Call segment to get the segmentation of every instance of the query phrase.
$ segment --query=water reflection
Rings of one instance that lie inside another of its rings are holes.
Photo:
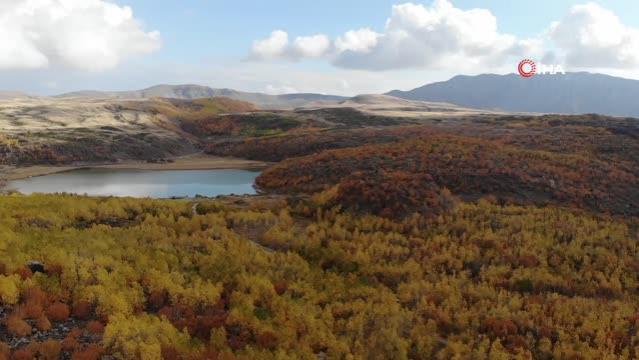
[[[102,169],[82,169],[67,172],[13,181],[8,184],[9,189],[14,189],[26,194],[37,193],[49,193],[62,192],[100,196],[123,196],[163,198],[201,195],[212,196],[230,194],[254,194],[253,182],[259,171],[245,170],[183,170],[161,171],[138,170]]]

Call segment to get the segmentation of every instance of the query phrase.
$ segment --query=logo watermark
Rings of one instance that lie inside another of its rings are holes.
[[[529,78],[537,74],[545,74],[554,75],[559,74],[564,75],[565,71],[562,65],[558,64],[549,64],[537,63],[530,59],[523,59],[518,65],[518,72],[522,77]]]

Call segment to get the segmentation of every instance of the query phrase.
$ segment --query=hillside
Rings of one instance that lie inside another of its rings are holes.
[[[126,100],[112,99],[34,99],[1,107],[5,154],[29,154],[37,139],[52,141],[54,133],[69,137],[56,155],[80,154],[79,158],[158,155],[194,146],[211,154],[282,162],[265,169],[256,181],[263,195],[167,200],[59,195],[0,194],[0,357],[98,359],[102,356],[126,359],[308,359],[553,358],[637,358],[633,343],[639,318],[636,296],[638,286],[637,229],[639,210],[639,126],[635,120],[592,115],[580,116],[479,113],[462,116],[383,116],[373,113],[382,109],[423,109],[442,105],[381,96],[362,96],[335,106],[281,111],[258,110],[252,104],[227,98]],[[50,158],[24,157],[17,164]],[[165,136],[162,146],[147,140]],[[143,144],[140,153],[129,151],[137,144]],[[61,162],[77,158],[55,157]]]
[[[331,105],[313,105],[291,110],[261,110],[252,103],[224,97],[186,99],[153,97],[149,98],[127,99],[116,97],[101,97],[91,93],[91,97],[76,96],[62,97],[12,97],[0,101],[0,165],[67,164],[78,162],[115,162],[131,159],[154,161],[194,153],[202,149],[216,155],[231,154],[235,150],[223,151],[227,145],[235,146],[265,139],[276,141],[287,139],[293,143],[298,139],[323,131],[418,124],[425,121],[497,114],[450,105],[405,100],[388,96],[376,95],[360,96]],[[176,96],[175,93],[153,92],[153,96],[160,94]],[[363,136],[358,143],[369,140]],[[329,133],[326,137],[330,143],[332,137]]]
[[[32,97],[32,96],[22,92],[12,91],[0,91],[0,100],[1,100],[24,99]]]
[[[581,72],[562,75],[536,75],[530,78],[524,78],[516,74],[502,75],[487,74],[474,76],[456,76],[447,81],[429,84],[409,91],[394,90],[387,94],[411,100],[446,102],[468,107],[519,112],[530,112],[576,114],[595,113],[616,116],[628,116],[639,117],[639,104],[636,100],[639,90],[639,81],[598,74]]]
[[[150,100],[127,101],[112,99],[54,98],[43,97],[0,101],[0,165],[65,164],[76,162],[116,162],[129,159],[146,160],[155,160],[194,153],[198,151],[199,143],[198,136],[182,129],[187,124],[224,113],[254,111],[255,107],[248,103],[224,98],[200,99],[190,101],[154,98]]]
[[[248,92],[243,92],[230,89],[216,89],[204,86],[196,85],[157,85],[142,90],[105,92],[99,91],[81,91],[62,94],[57,96],[61,98],[109,98],[130,100],[135,99],[147,99],[155,97],[182,99],[188,100],[201,98],[218,97],[225,97],[237,100],[246,101],[265,109],[274,109],[293,108],[311,104],[334,103],[346,99],[345,97],[329,95],[306,93],[278,95],[270,95],[262,93]]]
[[[0,360],[639,360],[639,0],[505,1],[501,0],[337,1],[0,0]]]
[[[503,206],[484,200],[474,203],[452,203],[436,218],[416,214],[397,220],[327,208],[322,196],[307,200],[262,197],[184,201],[45,195],[0,197],[0,249],[4,249],[0,269],[0,322],[0,356],[29,359],[37,355],[53,358],[98,359],[103,355],[126,359],[147,358],[179,359],[364,358],[376,359],[483,358],[613,358],[620,354],[637,355],[632,343],[637,322],[637,289],[636,227],[623,221],[553,207]],[[44,269],[34,272],[26,265],[29,260],[39,261]]]
[[[489,141],[449,135],[425,134],[416,139],[391,143],[371,145],[326,151],[314,155],[287,160],[264,171],[256,180],[256,184],[263,189],[290,192],[318,193],[335,187],[334,202],[352,210],[370,212],[387,216],[400,217],[414,212],[437,214],[448,206],[448,193],[466,200],[475,200],[488,195],[503,203],[573,206],[594,211],[639,216],[639,179],[634,172],[622,166],[578,156],[526,150]]]
[[[366,94],[357,96],[341,101],[336,104],[324,104],[320,106],[307,105],[302,109],[311,108],[335,109],[342,108],[349,108],[354,109],[360,112],[378,116],[393,117],[428,118],[455,118],[473,115],[498,114],[498,112],[468,108],[448,103],[408,100],[397,97],[386,95]]]

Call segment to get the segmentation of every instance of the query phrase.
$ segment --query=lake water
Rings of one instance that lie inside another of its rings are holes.
[[[72,171],[36,177],[9,182],[8,188],[17,190],[24,194],[39,193],[52,193],[61,192],[102,196],[123,196],[160,198],[179,197],[192,197],[196,195],[210,196],[234,194],[256,194],[253,186],[254,180],[261,172],[250,170],[172,170],[168,171],[116,169],[81,169]]]

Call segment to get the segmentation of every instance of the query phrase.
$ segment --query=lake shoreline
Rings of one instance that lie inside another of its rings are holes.
[[[170,162],[154,163],[136,160],[127,160],[116,163],[92,163],[68,165],[38,165],[22,167],[12,167],[0,168],[0,190],[5,190],[6,182],[34,177],[66,172],[81,169],[108,169],[151,170],[216,170],[231,169],[246,170],[263,169],[272,164],[266,162],[249,160],[237,158],[212,156],[201,154],[193,154],[185,156],[170,159]]]

